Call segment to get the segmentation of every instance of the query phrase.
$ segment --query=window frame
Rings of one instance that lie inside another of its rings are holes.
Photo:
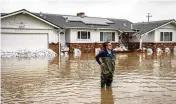
[[[160,32],[160,41],[163,42],[172,42],[173,40],[173,32]],[[169,33],[169,39],[170,40],[166,40],[166,35],[168,35],[167,33]]]
[[[77,33],[77,39],[80,40],[90,40],[91,38],[91,32],[90,31],[82,30],[78,30]],[[86,32],[86,38],[82,38],[83,36],[82,37],[82,32]]]
[[[102,31],[98,34],[100,34],[100,42],[104,42],[107,41],[107,39],[106,35],[111,35],[110,36],[110,39],[111,37],[110,42],[115,42],[116,41],[115,37],[116,38],[115,34],[116,36],[116,32]],[[111,34],[109,34],[109,33],[110,33]],[[102,36],[103,36],[103,37],[102,38]],[[106,37],[106,40],[105,39]]]

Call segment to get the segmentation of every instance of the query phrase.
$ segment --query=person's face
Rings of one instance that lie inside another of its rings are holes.
[[[112,44],[110,43],[108,43],[106,47],[108,51],[109,50],[112,50]]]

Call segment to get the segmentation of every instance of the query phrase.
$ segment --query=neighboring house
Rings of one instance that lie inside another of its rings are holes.
[[[135,23],[134,22],[133,27],[137,32],[135,33],[130,41],[130,45],[134,46],[138,46],[134,48],[141,48],[143,47],[148,48],[152,48],[155,52],[157,47],[163,49],[167,47],[170,47],[168,48],[173,49],[176,44],[176,21],[173,19],[170,20],[155,21],[149,22]]]
[[[106,41],[111,41],[114,48],[118,45],[122,45],[122,44],[130,49],[135,49],[139,48],[139,42],[147,42],[154,43],[158,42],[159,35],[153,35],[158,33],[162,30],[163,41],[168,33],[164,33],[168,31],[172,38],[172,42],[168,40],[168,43],[175,43],[176,32],[175,31],[175,21],[173,20],[166,21],[156,22],[156,24],[150,23],[141,23],[145,25],[140,25],[140,23],[133,24],[133,23],[127,20],[123,19],[100,18],[98,17],[88,17],[83,13],[79,13],[75,16],[67,15],[50,14],[44,13],[32,13],[24,9],[11,13],[6,14],[1,14],[1,40],[2,50],[15,51],[19,49],[34,49],[32,50],[44,48],[45,49],[49,48],[53,50],[58,53],[59,49],[59,42],[63,46],[68,45],[72,52],[74,48],[78,48],[85,52],[90,52],[94,51],[94,49],[98,47],[102,47],[102,43]],[[147,36],[142,38],[136,38],[143,35]],[[132,44],[136,44],[136,48],[135,45]]]
[[[28,49],[32,50],[41,49],[45,49],[50,48],[57,52],[58,52],[58,44],[56,50],[56,46],[52,45],[52,43],[58,43],[58,34],[59,34],[58,30],[61,30],[61,27],[58,26],[53,23],[47,21],[47,20],[40,17],[28,11],[24,10],[20,10],[12,13],[6,14],[2,14],[1,17],[1,50],[6,51],[15,52],[13,51]]]

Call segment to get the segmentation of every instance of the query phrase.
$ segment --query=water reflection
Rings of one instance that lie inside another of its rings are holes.
[[[154,54],[154,55],[141,54],[133,53],[120,53],[116,54],[116,69],[114,73],[114,77],[113,84],[112,88],[106,89],[100,89],[100,67],[95,60],[94,54],[89,54],[82,54],[81,57],[74,57],[74,55],[70,54],[69,57],[61,57],[60,62],[58,56],[52,59],[40,58],[42,59],[16,58],[12,59],[4,58],[1,61],[1,72],[2,82],[1,86],[2,90],[2,94],[1,95],[3,104],[16,103],[22,103],[26,104],[35,103],[39,104],[43,103],[48,104],[58,103],[65,104],[83,104],[87,103],[96,104],[128,104],[135,103],[140,104],[144,103],[151,104],[175,103],[176,101],[176,57],[174,54],[166,55],[164,54],[159,56]]]
[[[112,89],[111,87],[107,88],[101,88],[101,103],[99,104],[114,104],[114,99]]]

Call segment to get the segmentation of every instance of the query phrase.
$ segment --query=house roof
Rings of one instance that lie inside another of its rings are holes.
[[[135,23],[134,22],[133,27],[135,30],[140,30],[136,33],[143,35],[144,34],[155,30],[172,22],[176,22],[175,21],[174,19],[169,19],[171,20],[165,20],[155,21],[147,22]]]
[[[44,18],[51,22],[52,23],[54,23],[64,28],[85,28],[106,29],[118,30],[123,32],[126,31],[134,31],[131,28],[131,24],[133,23],[125,19],[114,19],[108,18],[92,17],[86,17],[84,18],[89,19],[91,20],[92,18],[96,18],[96,19],[101,21],[102,19],[106,19],[110,21],[112,21],[112,23],[107,24],[109,25],[93,24],[85,24],[84,22],[80,21],[67,21],[66,18],[63,17],[67,16],[69,15],[66,15],[52,14],[42,13],[42,17],[43,18]],[[41,15],[40,13],[33,13],[39,16]],[[76,15],[75,17],[77,17]]]
[[[2,16],[6,15],[6,13],[1,13],[1,17]]]
[[[1,13],[1,18],[4,18],[19,12],[20,13],[24,11],[38,17],[39,18],[46,21],[51,23],[52,24],[56,25],[62,28],[80,28],[101,29],[106,29],[117,30],[121,32],[132,31],[134,31],[131,28],[131,24],[133,24],[133,23],[125,19],[116,19],[108,18],[92,17],[88,17],[86,16],[87,21],[92,21],[90,20],[95,19],[99,21],[100,21],[104,20],[112,22],[113,23],[108,23],[108,25],[98,24],[87,24],[81,21],[67,21],[65,17],[64,19],[64,16],[71,16],[71,15],[63,15],[57,14],[41,13],[33,13],[28,11],[24,9],[10,13]],[[77,16],[73,16],[73,14],[72,17],[79,17]]]
[[[79,16],[67,15],[54,14],[44,13],[33,13],[28,11],[24,9],[10,13],[1,13],[1,18],[6,18],[6,17],[20,13],[26,13],[34,17],[55,27],[60,28],[76,28],[101,29],[107,29],[116,30],[122,32],[136,32],[133,30],[138,30],[138,32],[137,33],[142,35],[149,32],[154,31],[154,30],[159,28],[172,22],[176,23],[175,19],[157,21],[149,22],[133,23],[125,19],[117,19],[109,18],[91,17],[83,17],[81,18],[86,18],[86,21],[76,20],[71,20],[71,21],[67,18],[65,17],[72,17],[77,19],[78,17]],[[131,29],[131,25],[133,24],[133,29]],[[98,23],[100,22],[106,22],[104,23]]]

